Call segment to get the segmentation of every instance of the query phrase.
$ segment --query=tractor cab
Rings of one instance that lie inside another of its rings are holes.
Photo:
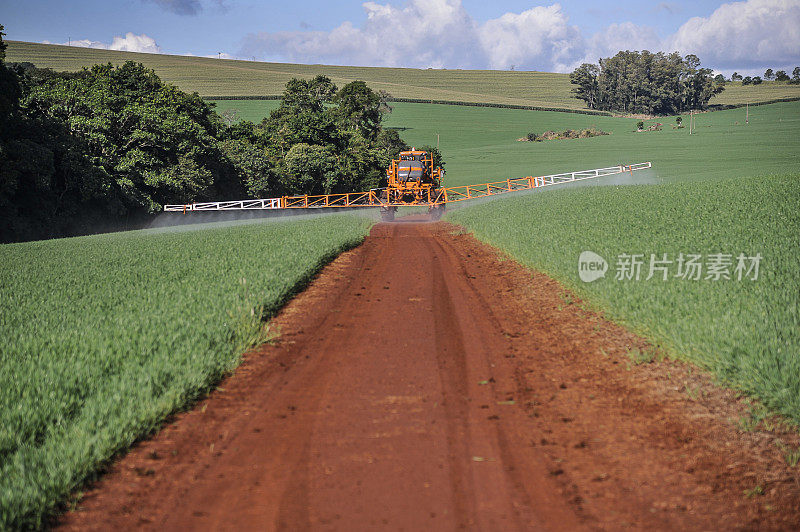
[[[405,183],[409,181],[420,183],[423,177],[425,166],[423,162],[418,160],[406,160],[400,159],[397,170],[397,178],[401,183]]]
[[[441,188],[441,182],[444,172],[442,168],[434,166],[433,155],[429,152],[413,148],[409,151],[401,152],[398,157],[392,161],[390,166],[387,170],[387,186],[380,192],[381,214],[384,221],[393,219],[394,213],[399,205],[421,205],[428,206],[433,218],[438,219],[444,209],[445,198]]]
[[[431,153],[413,148],[410,151],[400,152],[398,159],[393,160],[391,166],[387,171],[389,187],[398,186],[401,188],[416,187],[422,185],[430,185],[437,186],[442,174],[441,169],[433,169],[433,158]]]

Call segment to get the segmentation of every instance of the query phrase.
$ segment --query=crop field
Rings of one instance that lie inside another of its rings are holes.
[[[361,241],[372,223],[369,219],[345,214],[302,220],[202,225],[161,230],[149,230],[0,246],[0,406],[0,529],[42,526],[42,517],[115,453],[157,428],[166,415],[198,398],[236,365],[244,349],[276,331],[265,331],[263,323],[327,261]]]
[[[437,136],[446,161],[446,185],[455,186],[529,175],[541,175],[635,162],[652,161],[655,169],[648,182],[714,179],[735,176],[785,172],[792,169],[800,169],[800,102],[787,102],[751,107],[749,111],[749,123],[745,123],[745,108],[703,113],[695,116],[696,132],[690,136],[688,128],[674,129],[676,116],[644,121],[647,125],[663,123],[662,131],[636,133],[636,119],[541,111],[486,108],[396,102],[384,125],[398,130],[402,138],[411,145],[437,145]],[[607,136],[573,140],[560,140],[537,143],[516,141],[530,132],[542,133],[547,130],[582,129],[593,126],[612,134]],[[217,100],[217,110],[237,109],[239,118],[257,122],[278,106],[279,101]],[[689,116],[685,114],[682,121],[688,126]]]
[[[706,367],[722,382],[759,398],[769,407],[800,424],[800,213],[800,101],[771,104],[738,109],[698,114],[694,135],[672,117],[658,118],[662,131],[635,132],[638,119],[569,113],[397,102],[385,123],[411,145],[439,145],[445,157],[447,187],[651,160],[653,170],[449,207],[445,218],[546,276],[531,272],[448,225],[401,223],[373,226],[373,213],[191,226],[0,246],[0,528],[38,528],[118,452],[157,430],[165,417],[202,397],[239,363],[242,351],[285,330],[285,336],[265,347],[257,380],[237,380],[221,401],[216,393],[202,406],[215,414],[176,421],[167,437],[150,439],[130,452],[67,526],[105,528],[148,522],[178,529],[221,523],[244,530],[264,523],[299,528],[342,514],[341,529],[363,524],[366,512],[343,512],[343,499],[392,514],[368,516],[408,528],[454,528],[496,515],[523,515],[519,501],[529,501],[545,523],[604,528],[671,529],[746,526],[789,529],[798,522],[799,492],[774,488],[759,479],[789,478],[800,439],[792,432],[785,455],[764,450],[763,435],[743,435],[718,411],[736,412],[728,391],[705,388],[721,408],[701,420],[671,379],[679,371],[682,384],[705,383],[683,365],[661,364],[638,368],[630,346],[650,341],[671,356]],[[65,70],[102,62],[141,61],[176,86],[208,96],[278,95],[289,78],[327,74],[339,85],[358,78],[397,97],[578,108],[565,73],[425,70],[280,64],[143,54],[10,42],[7,59]],[[800,96],[800,87],[766,83],[756,87],[731,86],[717,104]],[[257,122],[279,104],[277,100],[216,100],[217,110]],[[294,300],[269,328],[265,324],[328,260],[364,241],[328,278]],[[519,142],[526,134],[593,127],[611,134],[587,139]],[[578,278],[578,257],[584,250],[596,253],[609,264],[605,277],[586,284]],[[703,268],[697,281],[680,275],[681,255],[701,255]],[[615,323],[587,316],[561,288],[569,288]],[[642,260],[637,278],[616,279],[622,256]],[[708,270],[714,257],[729,260],[726,279]],[[739,256],[759,259],[759,271],[736,270]],[[648,278],[651,255],[664,267]],[[570,497],[552,497],[569,482]],[[390,476],[402,489],[384,490]],[[653,512],[664,499],[677,505]],[[620,470],[620,455],[634,465]],[[332,282],[353,290],[331,291]]]
[[[215,105],[215,111],[218,113],[223,113],[230,110],[236,113],[233,116],[234,120],[248,120],[257,124],[264,118],[268,116],[272,110],[278,108],[280,104],[280,100],[206,100]]]
[[[529,265],[562,280],[618,319],[668,347],[673,354],[698,362],[728,382],[758,396],[787,415],[800,422],[800,369],[786,353],[798,353],[800,339],[797,335],[798,244],[794,236],[800,233],[796,205],[800,198],[800,101],[752,107],[746,124],[744,108],[696,114],[697,130],[690,136],[688,128],[674,129],[675,117],[662,117],[663,131],[635,133],[637,120],[552,112],[397,103],[387,121],[410,144],[436,144],[436,133],[447,162],[446,184],[453,186],[533,174],[537,175],[652,160],[654,170],[612,178],[611,183],[644,186],[582,187],[502,198],[483,205],[454,208],[448,218]],[[586,248],[609,258],[622,253],[731,253],[762,254],[765,258],[763,277],[759,282],[602,282],[586,285],[577,281],[577,255]],[[610,132],[610,136],[538,143],[516,141],[528,133],[591,126]],[[252,103],[221,101],[220,106]]]
[[[399,98],[406,98],[520,105],[569,109],[583,109],[584,104],[570,95],[571,85],[567,74],[520,71],[448,70],[289,64],[124,52],[12,41],[8,41],[7,61],[30,61],[38,66],[62,70],[76,70],[99,63],[121,63],[128,60],[138,61],[155,70],[162,79],[184,90],[206,96],[272,96],[281,94],[287,81],[293,77],[310,78],[318,74],[328,75],[339,87],[352,80],[364,80],[375,90],[384,90]],[[730,84],[730,89],[711,100],[712,104],[729,105],[767,101],[779,98],[800,98],[800,85],[767,82],[756,86],[743,86],[739,83]]]
[[[436,144],[436,132],[447,163],[446,183],[452,186],[530,175],[540,175],[652,160],[658,180],[677,181],[784,172],[791,169],[800,169],[800,101],[750,108],[750,123],[745,125],[745,109],[736,109],[696,115],[697,133],[689,136],[688,127],[674,130],[675,117],[665,117],[645,122],[648,126],[658,121],[663,124],[663,131],[635,133],[637,121],[633,119],[537,111],[439,106],[397,103],[387,122],[389,127],[399,127],[402,138],[410,144]],[[547,130],[581,129],[594,126],[612,135],[576,140],[558,140],[539,143],[516,141],[530,132],[542,133]],[[683,116],[684,122],[688,125],[689,116]]]
[[[800,211],[800,173],[636,186],[594,187],[542,191],[521,197],[510,197],[452,211],[446,218],[473,231],[477,237],[508,252],[514,258],[561,281],[613,319],[653,340],[675,357],[689,360],[711,370],[720,380],[761,398],[767,404],[800,424],[800,262]],[[731,280],[708,278],[704,269],[700,280],[676,278],[677,265],[672,263],[667,281],[659,269],[648,281],[650,253],[674,262],[681,253],[708,256],[715,253],[732,254]],[[584,284],[578,277],[578,256],[588,249],[607,259],[609,267],[606,277]],[[616,280],[616,262],[620,254],[644,254],[641,280]],[[735,268],[738,254],[763,257],[757,279],[736,277]]]

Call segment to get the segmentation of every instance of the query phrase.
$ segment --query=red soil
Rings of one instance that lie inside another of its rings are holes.
[[[522,267],[446,224],[378,224],[362,246],[342,255],[272,321],[282,332],[278,340],[247,353],[241,367],[193,411],[181,414],[152,439],[139,444],[115,464],[59,524],[72,529],[387,529],[608,529],[631,528],[680,529],[800,529],[800,471],[787,467],[773,439],[797,445],[797,435],[790,432],[738,431],[733,421],[745,411],[740,400],[688,366],[669,362],[635,365],[626,354],[633,347],[645,348],[645,341],[587,310],[554,281]]]

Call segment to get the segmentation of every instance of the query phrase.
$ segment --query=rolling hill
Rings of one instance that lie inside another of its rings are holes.
[[[60,70],[76,70],[99,63],[121,63],[128,60],[140,62],[156,71],[160,77],[184,90],[205,96],[238,97],[273,96],[281,94],[285,83],[293,77],[309,78],[319,74],[327,75],[339,86],[356,79],[366,81],[374,90],[386,90],[395,98],[421,99],[545,107],[565,109],[584,109],[583,102],[572,97],[569,76],[565,74],[527,71],[467,70],[423,69],[313,65],[217,59],[199,57],[125,52],[13,41],[8,41],[7,60],[13,62],[31,62],[38,66]],[[767,82],[757,86],[743,86],[739,83],[728,84],[726,91],[712,100],[711,104],[734,105],[800,97],[800,85]]]

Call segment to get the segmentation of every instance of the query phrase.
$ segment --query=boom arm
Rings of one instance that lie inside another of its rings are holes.
[[[294,209],[303,208],[363,207],[388,207],[414,205],[423,206],[439,205],[501,194],[562,184],[590,179],[651,168],[650,162],[623,165],[535,177],[531,176],[509,179],[503,181],[438,189],[435,193],[428,193],[428,197],[420,201],[399,203],[381,200],[383,189],[374,189],[365,192],[319,195],[286,196],[278,198],[195,203],[183,205],[164,205],[164,211],[169,212]]]

